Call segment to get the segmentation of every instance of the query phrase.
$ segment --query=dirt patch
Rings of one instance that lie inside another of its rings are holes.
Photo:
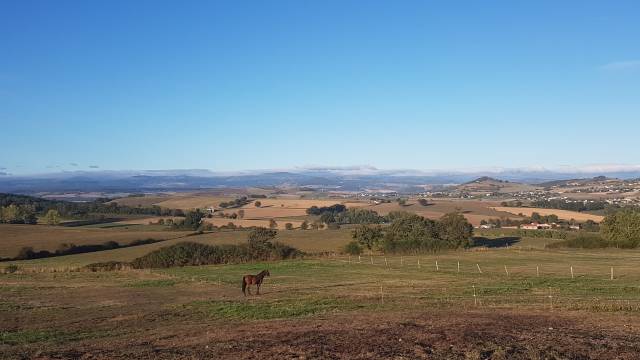
[[[72,347],[55,346],[22,353],[41,359],[68,358],[100,359],[133,357],[149,359],[194,358],[263,359],[267,358],[290,359],[294,358],[311,359],[495,359],[636,359],[640,349],[640,335],[637,327],[631,325],[635,320],[619,315],[586,319],[578,314],[557,314],[495,310],[487,312],[451,312],[391,313],[380,315],[335,315],[284,321],[280,320],[236,323],[202,321],[168,327],[158,326],[109,341],[105,339],[85,340]]]

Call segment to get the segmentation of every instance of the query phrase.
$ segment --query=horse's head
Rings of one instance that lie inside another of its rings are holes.
[[[270,276],[270,274],[269,270],[264,270],[264,275],[266,276]]]

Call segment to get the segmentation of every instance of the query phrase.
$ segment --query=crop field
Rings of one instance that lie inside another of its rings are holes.
[[[536,212],[542,215],[549,215],[553,214],[557,215],[560,219],[569,220],[574,219],[580,221],[592,220],[596,222],[601,222],[604,218],[604,216],[596,215],[580,212],[565,210],[539,208],[517,207],[493,207],[497,211],[506,212],[514,214],[519,214],[521,213],[526,216],[531,216],[532,212]]]
[[[105,224],[95,225],[111,228],[98,228],[93,226],[71,227],[36,225],[26,225],[0,224],[0,257],[14,257],[22,247],[30,246],[37,250],[55,250],[63,243],[71,243],[78,245],[100,244],[109,241],[115,241],[121,244],[126,244],[136,240],[151,238],[161,240],[181,237],[187,233],[158,230],[149,232],[148,227],[140,226],[118,226],[111,224]]]
[[[0,274],[0,350],[8,358],[50,358],[90,356],[94,358],[130,357],[135,358],[264,358],[271,357],[340,358],[441,358],[468,359],[614,358],[633,359],[640,350],[640,269],[636,265],[640,258],[639,251],[565,251],[501,247],[470,251],[455,251],[421,256],[334,256],[264,263],[103,272],[35,272],[19,270],[11,274]],[[266,268],[271,272],[258,295],[243,296],[240,290],[240,280],[243,274],[256,273]],[[62,257],[48,260],[66,261]]]
[[[247,241],[248,231],[244,230],[226,231],[209,232],[198,235],[186,236],[190,232],[182,232],[166,231],[162,233],[168,236],[166,241],[125,248],[64,256],[60,257],[47,258],[25,261],[11,262],[27,269],[36,269],[40,268],[60,270],[81,267],[91,263],[111,261],[130,261],[162,247],[171,245],[184,241],[189,241],[212,245],[227,244],[239,244]],[[344,228],[337,230],[294,230],[290,231],[284,230],[279,231],[276,240],[310,253],[328,252],[339,252],[351,239],[351,229]],[[49,244],[55,249],[58,245]],[[4,264],[0,262],[0,270]]]

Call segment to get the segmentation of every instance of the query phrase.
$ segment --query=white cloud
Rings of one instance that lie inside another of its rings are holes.
[[[640,60],[629,60],[625,61],[617,61],[611,62],[601,66],[601,68],[605,70],[612,71],[631,70],[640,69]]]

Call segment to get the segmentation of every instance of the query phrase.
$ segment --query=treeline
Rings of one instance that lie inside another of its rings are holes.
[[[322,216],[323,214],[328,213],[335,215],[342,212],[346,211],[346,206],[341,204],[336,204],[326,207],[322,207],[312,206],[305,211],[309,215],[318,215]]]
[[[532,207],[555,209],[568,210],[581,212],[585,211],[589,211],[602,210],[610,206],[606,201],[569,201],[565,199],[552,199],[548,200],[539,200],[532,202]]]
[[[245,196],[239,198],[226,202],[221,202],[218,207],[225,208],[235,208],[243,206],[250,203],[251,201]]]
[[[19,224],[37,224],[37,219],[36,212],[33,205],[19,205],[11,204],[9,205],[0,207],[0,223]]]
[[[473,227],[461,213],[449,213],[437,220],[428,219],[415,214],[404,212],[392,212],[390,217],[391,223],[385,227],[378,225],[362,225],[352,231],[353,241],[345,247],[345,251],[351,254],[360,254],[364,249],[380,251],[387,253],[405,253],[434,252],[445,249],[465,248],[472,245]]]
[[[16,257],[12,258],[2,259],[2,261],[28,260],[60,256],[85,253],[109,250],[128,247],[143,245],[154,243],[163,240],[158,240],[150,238],[147,239],[135,240],[127,244],[120,244],[114,241],[108,241],[102,244],[84,245],[76,245],[72,243],[63,243],[54,251],[43,250],[37,251],[30,247],[23,247],[19,252]]]
[[[159,249],[139,258],[134,259],[131,264],[135,268],[165,268],[179,266],[242,263],[254,261],[264,261],[290,259],[301,256],[303,253],[292,247],[273,241],[278,232],[273,229],[256,228],[248,236],[247,243],[236,245],[208,245],[192,242],[184,242]]]
[[[142,207],[136,207],[120,205],[107,198],[100,198],[90,202],[73,202],[57,200],[52,200],[23,195],[9,194],[0,193],[0,206],[4,208],[12,205],[29,211],[35,216],[46,214],[50,210],[56,210],[60,216],[72,219],[88,219],[100,214],[137,215],[169,216],[178,217],[184,216],[184,212],[179,209],[172,209],[162,208],[158,206]]]

